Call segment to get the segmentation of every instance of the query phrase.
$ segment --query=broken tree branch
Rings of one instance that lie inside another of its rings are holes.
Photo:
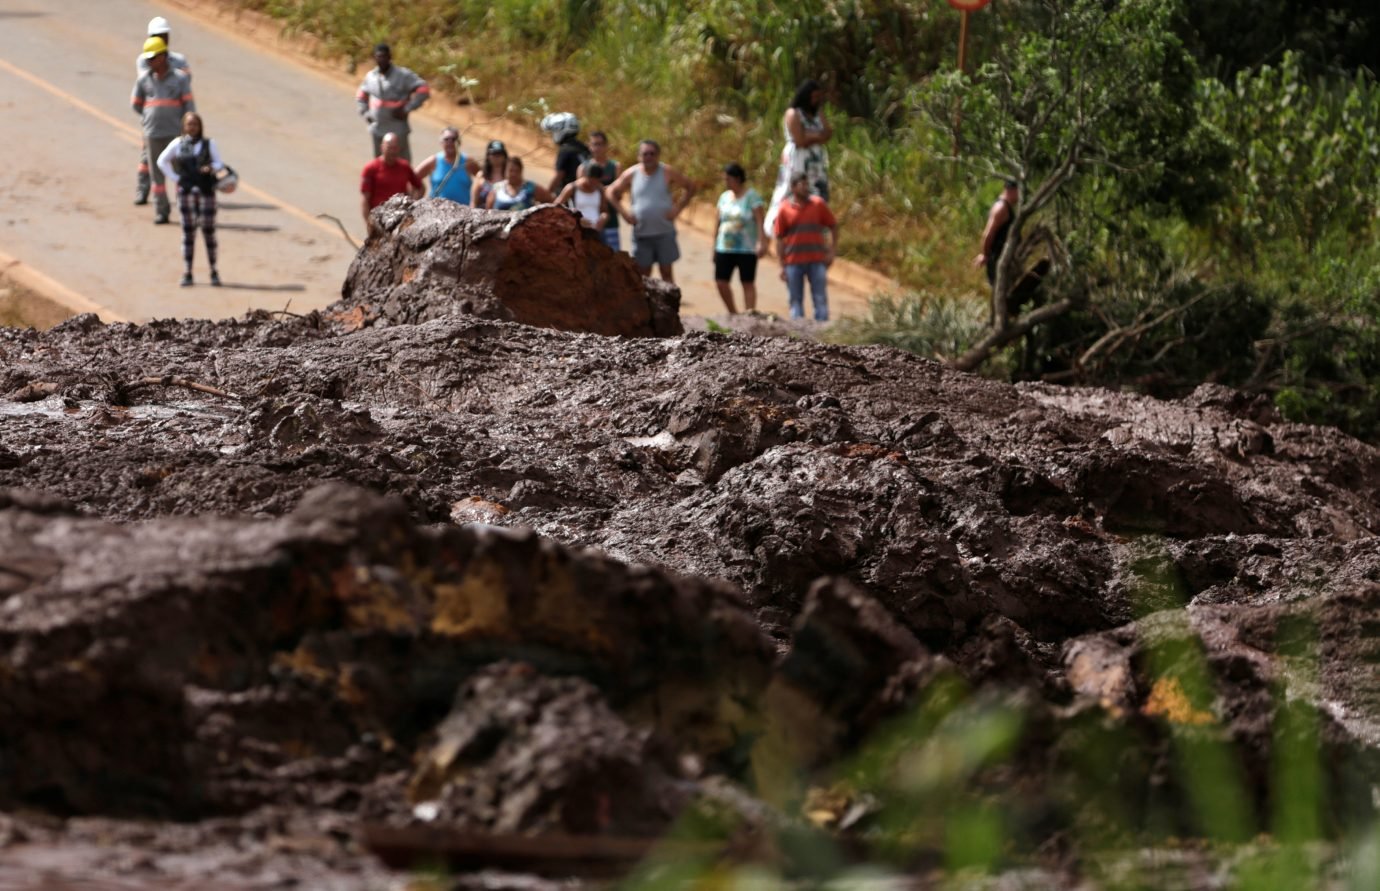
[[[176,386],[219,397],[239,401],[242,397],[228,391],[176,375],[164,375],[162,376],[147,376],[123,386],[123,391],[127,393],[138,388],[153,386]]]

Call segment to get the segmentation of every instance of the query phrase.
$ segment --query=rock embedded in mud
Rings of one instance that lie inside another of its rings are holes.
[[[423,807],[428,818],[450,825],[502,833],[556,832],[577,835],[607,834],[625,836],[657,835],[665,830],[689,798],[690,786],[677,778],[674,754],[650,729],[631,729],[607,704],[597,688],[580,678],[545,678],[529,665],[509,662],[487,667],[466,682],[410,784],[408,794],[414,813]]]
[[[21,497],[0,511],[0,666],[0,805],[29,804],[67,812],[181,817],[312,798],[335,785],[366,781],[427,732],[467,675],[495,659],[517,656],[555,673],[579,672],[597,681],[608,700],[636,721],[705,756],[726,756],[754,719],[744,709],[766,685],[770,647],[730,590],[564,548],[533,534],[480,527],[417,528],[400,501],[337,485],[310,492],[292,514],[270,522],[229,518],[167,519],[130,526],[27,510]]]
[[[680,290],[666,283],[643,279],[629,255],[608,249],[595,231],[580,225],[578,215],[564,208],[546,204],[516,213],[475,209],[438,198],[415,203],[396,197],[375,212],[378,224],[352,263],[342,290],[342,300],[327,312],[338,315],[369,306],[368,318],[381,318],[392,324],[414,324],[454,312],[554,329],[610,335],[667,337],[683,333],[679,318]]]

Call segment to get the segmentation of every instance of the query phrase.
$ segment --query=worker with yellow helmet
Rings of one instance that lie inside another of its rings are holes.
[[[170,25],[165,18],[158,16],[148,21],[147,38],[158,38],[162,40],[170,68],[183,72],[190,78],[191,72],[186,56],[168,49],[170,42]],[[150,174],[152,159],[148,157],[146,146],[141,148],[141,156],[137,172],[137,179],[135,205],[143,205],[147,203],[150,191]],[[136,79],[149,72],[149,60],[146,56],[147,42],[146,46],[136,60]]]

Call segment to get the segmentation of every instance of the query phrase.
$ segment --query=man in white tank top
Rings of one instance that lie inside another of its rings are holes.
[[[649,276],[654,263],[665,281],[673,282],[673,263],[680,258],[674,221],[693,198],[697,188],[693,182],[678,171],[659,161],[660,147],[654,140],[643,140],[639,145],[639,164],[623,172],[608,189],[609,199],[620,216],[632,226],[633,258],[643,276]],[[629,212],[623,205],[622,195],[629,190],[632,194],[632,208]],[[672,187],[678,187],[682,192],[680,200],[673,199]]]

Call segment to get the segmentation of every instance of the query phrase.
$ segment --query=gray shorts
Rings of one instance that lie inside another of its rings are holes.
[[[678,260],[680,256],[676,233],[639,237],[634,235],[632,240],[633,246],[633,257],[637,266],[646,270],[655,264],[669,266]]]

